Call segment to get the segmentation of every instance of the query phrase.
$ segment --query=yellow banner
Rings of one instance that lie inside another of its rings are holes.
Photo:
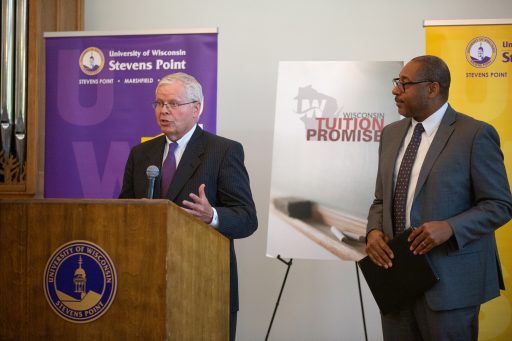
[[[449,66],[452,79],[449,101],[454,109],[490,123],[497,129],[501,139],[501,144],[505,157],[505,163],[510,182],[512,171],[512,20],[490,21],[479,20],[472,23],[468,21],[458,22],[435,21],[425,22],[426,30],[426,53],[441,57]],[[507,290],[501,292],[501,296],[483,305],[481,309],[479,340],[512,340],[512,224],[509,223],[496,232],[498,247]]]

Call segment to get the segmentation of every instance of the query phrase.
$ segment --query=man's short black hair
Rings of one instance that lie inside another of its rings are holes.
[[[450,72],[448,67],[446,63],[440,58],[436,56],[430,55],[423,55],[410,60],[421,64],[419,71],[421,71],[419,76],[423,79],[428,80],[439,83],[440,87],[440,93],[446,101],[448,99],[449,91],[451,80]]]

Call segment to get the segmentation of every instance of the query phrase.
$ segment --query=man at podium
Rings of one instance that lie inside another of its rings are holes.
[[[184,73],[175,73],[163,77],[157,85],[153,105],[157,122],[163,135],[133,147],[126,163],[122,189],[119,198],[145,198],[148,192],[148,187],[153,185],[146,175],[148,167],[156,165],[160,170],[151,192],[158,198],[165,198],[174,202],[186,211],[216,229],[230,240],[230,339],[234,340],[236,332],[236,320],[238,308],[238,288],[236,259],[233,240],[251,235],[257,229],[257,217],[250,187],[249,177],[244,164],[244,153],[242,145],[238,142],[209,133],[200,128],[197,123],[202,110],[203,100],[202,87],[194,77]]]

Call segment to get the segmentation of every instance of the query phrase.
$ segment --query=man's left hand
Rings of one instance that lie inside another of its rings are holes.
[[[450,224],[445,221],[432,221],[425,223],[413,230],[409,236],[408,241],[411,242],[410,250],[416,255],[421,254],[426,254],[435,247],[447,241],[453,234],[453,230]]]
[[[184,210],[190,214],[198,218],[207,224],[210,224],[213,218],[213,209],[208,200],[205,193],[205,184],[200,184],[198,191],[198,195],[192,193],[188,194],[192,201],[185,200],[182,202],[185,207]]]

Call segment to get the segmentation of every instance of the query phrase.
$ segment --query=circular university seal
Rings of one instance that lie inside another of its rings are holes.
[[[98,318],[106,312],[114,300],[117,287],[117,274],[113,263],[107,253],[99,246],[88,241],[76,240],[60,246],[52,255],[48,261],[45,269],[43,282],[45,295],[52,309],[61,317],[71,322],[80,323],[90,322]]]
[[[497,53],[496,46],[494,42],[490,39],[484,36],[480,36],[475,38],[470,41],[466,48],[466,58],[469,63],[473,66],[479,68],[484,68],[490,66],[494,61],[496,57]]]
[[[105,60],[102,52],[100,49],[93,47],[89,47],[81,53],[79,61],[80,67],[83,72],[88,75],[95,75],[99,73],[103,69]]]

